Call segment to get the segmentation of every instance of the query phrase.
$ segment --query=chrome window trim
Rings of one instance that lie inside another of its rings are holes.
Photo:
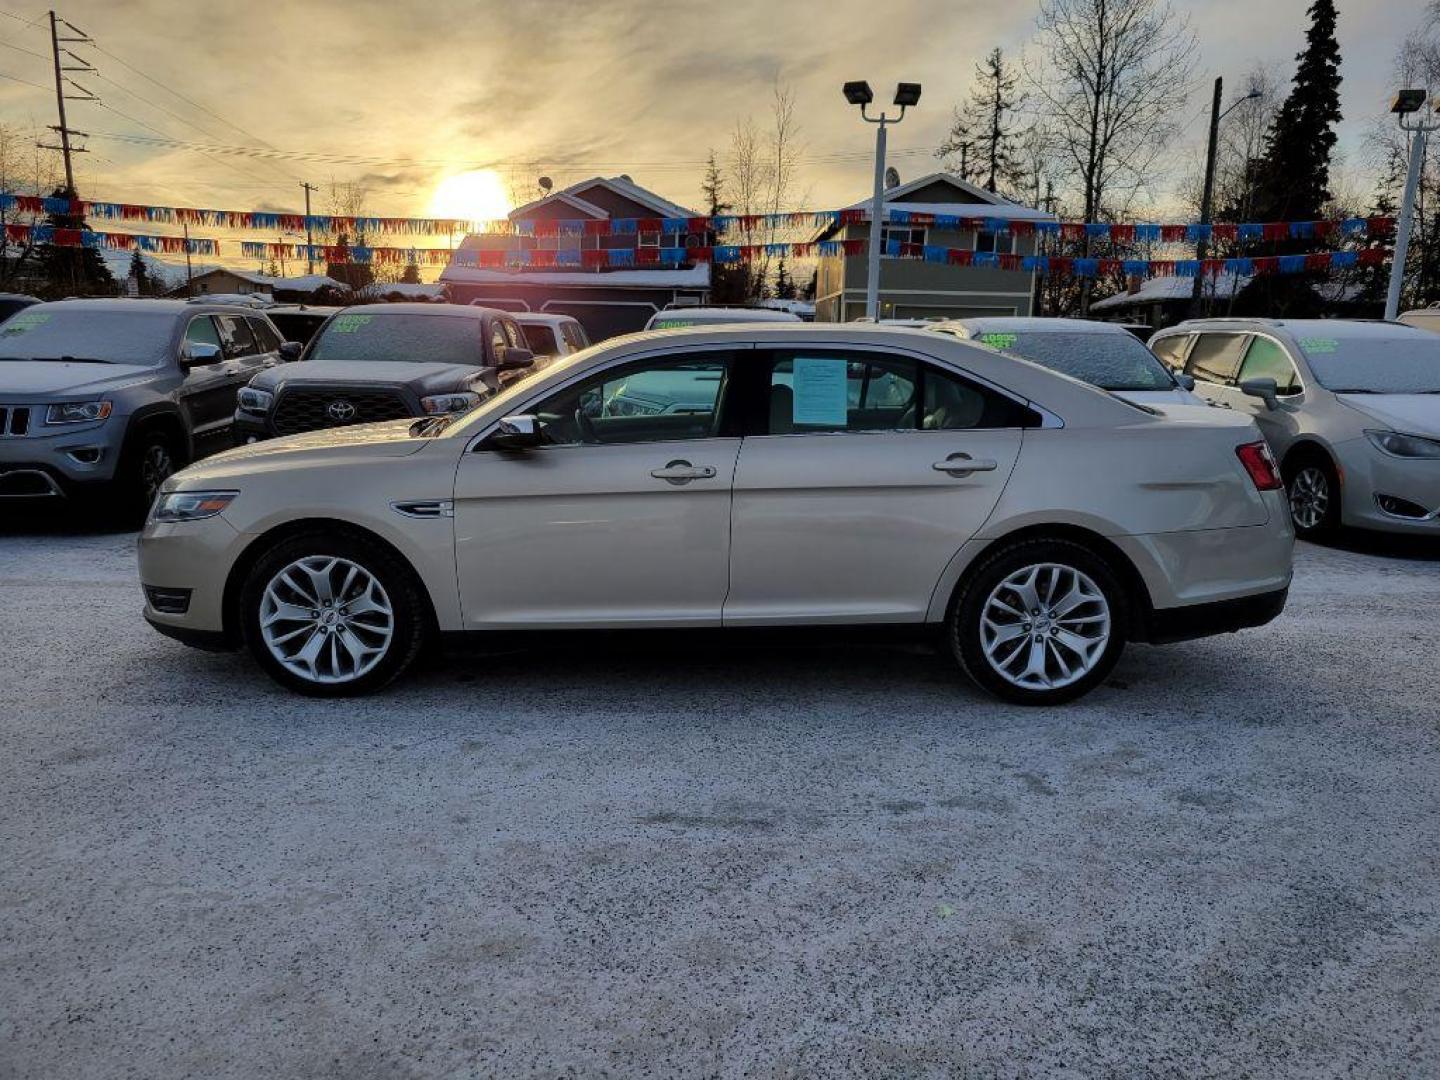
[[[1300,397],[1306,393],[1308,386],[1302,367],[1288,343],[1276,335],[1262,331],[1253,331],[1242,355],[1240,367],[1237,371],[1237,383],[1231,389],[1239,389],[1239,377],[1251,344],[1258,338],[1262,338],[1278,346],[1290,362],[1300,386],[1300,390],[1294,393],[1277,395],[1282,401]]]

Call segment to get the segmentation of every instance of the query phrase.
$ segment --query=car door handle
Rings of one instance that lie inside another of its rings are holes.
[[[708,466],[694,466],[685,460],[673,460],[663,467],[652,470],[650,475],[655,478],[664,480],[673,485],[681,485],[696,479],[710,479],[717,475],[716,468]]]
[[[944,461],[936,462],[931,466],[934,470],[944,472],[955,477],[965,476],[975,472],[983,472],[994,471],[998,468],[998,462],[992,459],[974,459],[968,454],[962,452],[949,455]]]

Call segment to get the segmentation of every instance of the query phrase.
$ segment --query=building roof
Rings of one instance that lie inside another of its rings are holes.
[[[1142,280],[1136,292],[1123,292],[1094,302],[1089,306],[1092,312],[1123,309],[1129,307],[1155,303],[1189,300],[1193,296],[1194,277],[1169,275]],[[1232,291],[1239,292],[1249,283],[1250,278],[1223,273],[1214,279],[1213,290],[1207,279],[1206,292],[1217,297],[1228,297]]]
[[[492,313],[492,309],[468,305],[418,302],[405,302],[385,303],[377,303],[352,305],[342,309],[348,313],[359,313],[393,315],[406,314],[413,315],[465,317],[479,320]]]
[[[511,220],[521,217],[548,203],[560,201],[582,212],[586,216],[603,219],[611,216],[604,209],[584,199],[581,193],[599,186],[607,189],[617,195],[646,207],[661,217],[695,217],[695,212],[665,199],[635,183],[629,176],[623,174],[614,178],[594,177],[581,181],[514,209],[509,215]]]
[[[973,334],[1004,332],[1032,334],[1055,333],[1115,335],[1130,335],[1122,324],[1095,320],[1054,317],[1024,316],[989,316],[946,319],[927,324],[930,329],[943,329],[949,326],[958,326]]]
[[[886,190],[882,199],[887,219],[891,210],[934,215],[955,215],[965,217],[992,217],[1013,220],[1057,221],[1055,214],[1011,201],[1000,195],[943,172],[935,172]],[[966,196],[963,200],[932,202],[910,201],[907,196],[937,184],[955,189],[957,196]],[[869,221],[872,198],[867,196],[843,209],[862,212],[862,220]],[[815,239],[823,239],[834,234],[841,226],[825,225],[818,233]]]

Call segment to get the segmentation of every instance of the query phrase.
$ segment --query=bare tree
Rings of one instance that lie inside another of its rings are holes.
[[[1057,146],[1080,185],[1084,217],[1093,221],[1125,203],[1155,180],[1153,170],[1177,127],[1173,113],[1187,101],[1194,74],[1196,40],[1187,19],[1162,0],[1041,0],[1037,25],[1042,61],[1026,65],[1034,88],[1051,120]]]
[[[0,123],[0,192],[45,195],[55,189],[60,181],[53,160],[40,152],[36,132],[26,132],[14,126]],[[36,271],[36,245],[32,238],[22,241],[9,239],[4,226],[12,224],[33,226],[41,222],[43,215],[14,209],[0,209],[0,289],[6,290],[32,277]]]
[[[736,122],[726,159],[724,180],[735,214],[742,217],[784,213],[794,205],[797,194],[796,181],[802,147],[792,88],[778,80],[773,84],[769,130],[762,134],[750,116]],[[756,300],[763,295],[770,269],[770,258],[764,255],[757,265],[741,268],[747,296]],[[743,245],[774,243],[779,231],[773,227],[748,227],[741,225],[738,238]]]

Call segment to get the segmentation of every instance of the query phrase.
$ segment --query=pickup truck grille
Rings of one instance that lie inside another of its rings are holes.
[[[27,434],[30,428],[31,408],[24,406],[8,406],[0,405],[0,437],[20,437]]]
[[[277,434],[286,435],[321,429],[405,418],[414,415],[402,396],[394,390],[351,390],[338,389],[299,389],[282,391],[274,407],[273,424]]]

